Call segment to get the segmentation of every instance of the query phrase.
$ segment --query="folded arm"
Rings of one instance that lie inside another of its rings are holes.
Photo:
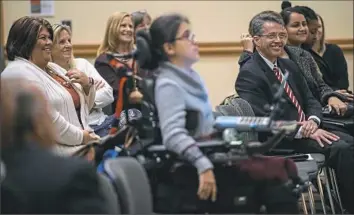
[[[110,104],[114,101],[113,96],[113,90],[111,86],[109,85],[105,79],[101,77],[101,75],[97,72],[96,68],[87,61],[85,66],[86,70],[87,71],[83,71],[86,72],[88,76],[92,77],[95,81],[96,83],[99,82],[103,82],[104,84],[105,85],[101,88],[96,90],[96,93],[94,101],[94,107],[98,108],[102,108]]]

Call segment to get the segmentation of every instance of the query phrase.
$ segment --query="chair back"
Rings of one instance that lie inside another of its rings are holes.
[[[108,210],[109,214],[119,214],[121,213],[119,200],[118,199],[117,193],[116,193],[113,185],[107,176],[103,174],[98,174],[99,176],[99,192],[101,192],[104,197],[105,202],[107,202]]]
[[[129,157],[120,157],[116,159],[106,160],[104,167],[106,173],[113,182],[115,189],[117,193],[122,215],[123,214],[152,214],[153,210],[153,206],[152,195],[148,177],[144,168],[135,158]]]
[[[247,101],[242,99],[238,97],[235,97],[231,99],[227,105],[220,105],[216,107],[216,112],[220,113],[221,115],[228,116],[255,116],[251,106],[250,105]],[[258,140],[258,134],[255,132],[246,132],[244,137],[245,139],[243,140],[247,141]]]

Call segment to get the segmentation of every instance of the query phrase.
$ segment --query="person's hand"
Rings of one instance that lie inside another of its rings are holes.
[[[348,91],[344,89],[340,90],[336,90],[335,92],[339,93],[347,97],[348,100],[353,101],[354,99],[354,94],[348,93]]]
[[[338,98],[333,96],[328,99],[328,105],[335,110],[338,115],[342,115],[342,116],[346,113],[347,109],[347,105],[339,99]]]
[[[95,151],[94,147],[90,147],[89,151],[88,152],[85,157],[87,160],[91,162],[95,160]]]
[[[212,201],[216,201],[217,194],[217,190],[215,177],[212,169],[209,169],[199,175],[199,186],[197,196],[202,200],[206,200],[210,198],[211,198]]]
[[[330,132],[326,131],[322,129],[317,129],[316,132],[310,135],[310,139],[312,139],[316,141],[321,147],[324,147],[326,145],[330,145],[333,143],[331,142],[337,141],[341,138]]]
[[[87,132],[89,131],[84,130],[83,133],[83,144],[86,144],[92,141],[95,141],[100,139],[101,138],[97,135],[93,133]]]
[[[302,126],[301,131],[301,135],[305,138],[307,138],[312,134],[318,129],[318,125],[312,120],[306,120],[308,121],[299,122],[298,124]]]
[[[104,87],[105,86],[105,82],[102,80],[95,80],[95,87],[96,91]]]
[[[254,47],[253,40],[252,36],[251,35],[247,33],[243,33],[242,35],[241,33],[241,42],[243,49],[243,50],[251,52],[253,52]]]
[[[66,76],[70,79],[72,83],[78,83],[84,88],[88,88],[90,83],[89,82],[89,78],[85,73],[80,71],[76,69],[70,69],[66,74]]]

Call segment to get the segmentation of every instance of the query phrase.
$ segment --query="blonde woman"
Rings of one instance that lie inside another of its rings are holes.
[[[93,131],[98,135],[102,137],[108,134],[109,129],[112,122],[113,116],[106,116],[102,110],[105,106],[110,105],[113,101],[113,94],[112,89],[108,83],[99,75],[97,71],[92,64],[85,59],[81,58],[74,58],[71,40],[72,36],[70,27],[63,25],[57,25],[53,25],[53,37],[52,60],[53,62],[59,65],[67,71],[74,69],[84,73],[88,76],[93,78],[95,83],[96,94],[93,107],[90,112],[88,120],[90,127],[95,130]]]
[[[99,48],[97,53],[98,57],[96,59],[95,63],[95,67],[99,73],[109,84],[113,89],[113,93],[114,101],[112,104],[112,111],[115,111],[117,99],[118,99],[119,88],[120,82],[126,71],[132,69],[133,59],[126,59],[114,57],[114,54],[126,54],[132,52],[134,48],[134,28],[132,18],[129,13],[121,12],[116,12],[110,16],[107,22],[104,38],[102,43]]]

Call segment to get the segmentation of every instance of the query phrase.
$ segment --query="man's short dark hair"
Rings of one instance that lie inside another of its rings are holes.
[[[263,27],[264,23],[269,22],[274,22],[284,26],[284,22],[282,18],[279,13],[276,13],[278,12],[267,10],[269,11],[264,11],[260,13],[259,13],[252,18],[249,24],[249,34],[252,36],[262,35],[264,33],[263,31]]]

